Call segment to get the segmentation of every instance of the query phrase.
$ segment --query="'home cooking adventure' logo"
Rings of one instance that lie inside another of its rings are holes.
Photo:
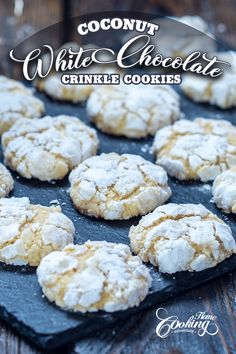
[[[201,337],[207,334],[213,336],[217,334],[219,330],[217,325],[215,322],[217,317],[200,311],[195,314],[190,316],[187,321],[183,321],[179,320],[178,316],[168,316],[168,311],[164,308],[158,308],[156,312],[156,316],[159,322],[156,328],[156,332],[157,336],[161,338],[165,338],[172,333],[186,332],[195,334]]]

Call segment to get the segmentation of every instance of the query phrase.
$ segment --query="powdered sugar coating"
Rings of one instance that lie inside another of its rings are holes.
[[[20,92],[25,94],[32,95],[32,90],[23,85],[21,82],[8,78],[2,75],[0,75],[0,92]]]
[[[29,198],[2,198],[0,201],[0,261],[14,265],[24,265],[28,264],[32,266],[37,266],[43,257],[53,251],[60,250],[69,244],[73,242],[74,227],[72,222],[62,213],[60,207],[47,207],[40,205],[36,205],[30,204]]]
[[[77,118],[65,115],[61,115],[56,117],[47,116],[41,119],[35,120],[22,120],[18,122],[7,132],[2,135],[2,142],[5,162],[11,169],[15,170],[22,176],[26,178],[37,178],[43,181],[49,181],[55,179],[62,179],[65,175],[82,161],[96,153],[98,146],[98,140],[95,130],[88,127]]]
[[[96,87],[96,85],[90,84],[63,84],[61,80],[62,73],[53,73],[45,78],[37,81],[36,85],[39,90],[45,92],[46,94],[54,99],[59,100],[66,101],[74,103],[80,103],[86,101]],[[98,64],[84,69],[80,68],[79,72],[77,74],[81,75],[98,74],[114,74],[119,72],[116,69],[103,64],[104,65],[98,65]]]
[[[156,131],[164,126],[171,124],[180,117],[179,97],[173,89],[167,86],[143,85],[129,85],[122,84],[110,86],[106,85],[98,87],[91,95],[87,103],[87,112],[92,122],[100,129],[104,132],[115,135],[121,135],[133,138],[140,138],[150,135],[154,135]]]
[[[131,249],[136,254],[145,262],[149,262],[158,267],[160,272],[171,274],[180,271],[200,271],[208,268],[213,267],[236,252],[236,244],[229,227],[221,220],[202,205],[186,204],[168,204],[157,208],[151,213],[143,217],[137,226],[131,227],[129,235],[131,243]]]
[[[172,126],[166,127],[157,132],[153,146],[153,151],[157,157],[156,163],[165,168],[168,174],[182,180],[196,180],[207,181],[214,180],[216,176],[225,170],[236,165],[236,127],[229,122],[222,120],[206,119],[202,118],[198,118],[193,121],[183,120],[177,122]]]
[[[162,168],[155,165],[139,156],[128,154],[119,155],[115,153],[111,153],[89,158],[72,171],[69,177],[71,185],[70,195],[76,208],[82,213],[110,220],[127,219],[139,215],[143,215],[152,210],[157,206],[164,203],[171,196],[171,191],[167,183],[168,181],[166,172]]]
[[[229,51],[231,52],[215,53],[218,58],[231,63],[231,67],[230,70],[225,71],[223,75],[218,79],[214,79],[206,77],[201,77],[194,75],[187,74],[183,76],[181,87],[184,93],[193,100],[197,102],[207,102],[213,105],[215,105],[223,109],[225,109],[236,106],[236,52]]]
[[[1,101],[0,110],[0,134],[10,129],[13,125],[16,122],[22,118],[37,118],[41,116],[44,110],[44,105],[42,101],[35,97],[27,93],[20,91],[0,91],[0,103]]]
[[[111,312],[123,310],[136,306],[146,297],[151,283],[151,279],[148,269],[144,266],[139,258],[132,255],[128,246],[121,244],[110,243],[103,241],[88,241],[82,245],[69,245],[60,252],[54,252],[44,258],[41,262],[37,270],[38,280],[46,297],[60,307],[65,310],[84,312],[94,312],[100,310]]]
[[[13,188],[14,182],[12,177],[10,173],[4,165],[0,163],[0,198],[5,197],[8,195]]]
[[[41,91],[45,92],[49,96],[57,100],[70,101],[68,102],[78,103],[87,100],[93,89],[92,85],[81,85],[77,84],[73,85],[66,85],[61,82],[61,78],[62,74],[54,73],[44,79],[37,82],[37,88]]]
[[[212,193],[213,191],[213,197],[214,201],[218,207],[227,213],[236,213],[236,165],[235,167],[226,171],[217,176],[213,184]]]
[[[207,22],[204,21],[204,19],[198,16],[182,16],[180,17],[165,17],[161,19],[156,19],[155,23],[157,23],[160,25],[161,35],[153,36],[153,42],[157,47],[161,48],[162,55],[172,57],[181,56],[179,57],[185,58],[193,52],[198,51],[203,52],[207,51],[209,53],[215,51],[216,47],[213,35],[210,32],[210,28]],[[179,25],[178,21],[183,24],[184,25]]]

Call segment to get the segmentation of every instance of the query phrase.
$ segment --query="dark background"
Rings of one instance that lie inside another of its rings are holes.
[[[178,316],[180,320],[187,320],[190,316],[198,311],[205,311],[210,314],[217,316],[217,323],[219,327],[219,332],[215,337],[208,336],[200,337],[196,335],[185,333],[173,334],[165,339],[161,339],[156,336],[155,329],[157,322],[155,315],[156,308],[143,312],[125,321],[118,322],[114,328],[108,328],[96,333],[92,337],[86,338],[54,352],[58,354],[112,353],[116,354],[157,353],[171,354],[192,353],[200,354],[211,353],[236,353],[236,311],[236,272],[221,277],[160,305],[167,309],[169,314]],[[235,19],[236,9],[236,0],[126,0],[120,1],[116,0],[72,0],[71,5],[71,15],[75,16],[95,12],[119,10],[126,11],[136,11],[178,16],[189,15],[199,15],[208,22],[211,30],[217,37],[224,40],[232,47],[236,48],[236,23]],[[50,0],[0,0],[0,61],[4,58],[9,45],[14,46],[28,36],[48,26],[63,20],[63,14],[68,13],[68,1]],[[45,352],[36,348],[20,336],[6,324],[0,320],[0,354],[40,354]],[[24,7],[22,12],[22,3]]]

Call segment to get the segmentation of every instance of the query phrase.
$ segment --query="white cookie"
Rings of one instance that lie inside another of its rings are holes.
[[[136,306],[146,297],[151,283],[151,279],[148,269],[144,266],[139,258],[132,255],[128,246],[121,244],[110,243],[103,241],[88,241],[82,245],[69,245],[60,252],[54,252],[44,258],[41,262],[37,270],[38,280],[46,297],[60,307],[65,310],[84,312],[94,312],[100,310],[111,312],[123,310]]]
[[[157,208],[151,213],[143,217],[137,226],[131,227],[129,235],[131,243],[131,248],[134,253],[140,256],[144,262],[149,262],[158,267],[160,272],[167,273],[173,273],[181,271],[200,271],[215,266],[236,252],[236,244],[229,227],[221,220],[202,205],[186,204],[168,204]]]
[[[10,173],[4,165],[0,163],[0,198],[5,197],[12,191],[14,184],[13,178],[12,177]]]
[[[80,103],[86,101],[97,86],[92,84],[62,84],[61,79],[62,73],[52,73],[44,79],[39,80],[36,82],[36,86],[40,91],[44,92],[53,99],[61,101],[66,101],[74,103]],[[76,73],[80,75],[93,74],[115,74],[119,73],[117,69],[110,67],[107,65],[97,65],[99,64],[83,69],[81,69]]]
[[[11,91],[0,91],[0,103],[1,101],[0,110],[0,134],[10,129],[14,123],[23,118],[37,118],[41,116],[44,110],[44,105],[42,101],[35,97],[22,91],[15,90]]]
[[[74,227],[72,222],[61,212],[61,208],[57,206],[46,207],[41,205],[36,205],[30,204],[29,198],[0,198],[0,261],[8,264],[17,265],[24,265],[28,264],[32,266],[37,266],[43,257],[53,251],[60,250],[73,241]]]
[[[235,213],[236,215],[236,165],[235,167],[228,170],[224,172],[217,176],[213,184],[213,190],[212,188],[214,202],[215,202],[217,206],[225,212],[228,213]]]
[[[152,210],[157,206],[163,204],[171,196],[171,191],[167,183],[167,174],[162,168],[155,165],[139,156],[129,154],[119,155],[114,152],[109,154],[104,154],[88,159],[82,163],[74,170],[70,174],[69,179],[71,186],[70,195],[76,208],[82,213],[95,217],[99,217],[110,220],[127,219],[139,215],[143,215]]]
[[[227,53],[223,52],[224,53],[215,53],[219,58],[224,60],[230,62],[232,66],[230,70],[226,70],[223,75],[219,79],[215,79],[188,74],[184,75],[182,82],[181,87],[183,91],[188,97],[197,102],[205,102],[219,107],[225,109],[236,106],[236,52],[231,52]],[[225,70],[225,66],[223,69]]]
[[[173,89],[167,86],[141,85],[129,85],[122,84],[110,86],[106,85],[98,87],[91,95],[87,102],[87,113],[93,123],[101,130],[106,133],[116,135],[121,135],[132,138],[141,138],[150,135],[154,135],[157,130],[167,125],[171,124],[180,117],[179,97]]]
[[[25,94],[32,95],[32,90],[23,85],[21,82],[8,78],[2,75],[0,75],[0,92],[7,92],[5,91],[12,92],[20,92]]]
[[[208,31],[208,26],[207,22],[205,22],[203,18],[199,16],[186,16],[174,17],[175,16],[171,17],[170,18],[176,21],[180,22],[201,32],[203,32],[207,33]]]
[[[159,48],[161,53],[166,57],[174,57],[179,56],[185,58],[195,51],[206,52],[213,52],[216,48],[214,37],[210,33],[209,25],[199,16],[182,16],[180,17],[169,17],[155,20],[160,25],[159,34],[158,33],[152,38],[152,42]]]
[[[156,163],[164,167],[169,175],[181,180],[196,180],[207,181],[214,180],[216,176],[225,170],[236,165],[236,127],[229,122],[222,120],[216,120],[210,119],[198,118],[193,121],[183,120],[177,122],[172,126],[166,127],[157,132],[153,146],[153,151],[157,157]]]
[[[216,50],[216,42],[213,35],[210,32],[209,26],[200,16],[183,16],[181,17],[167,17],[152,19],[152,23],[158,24],[159,28],[155,35],[150,38],[150,44],[154,45],[160,52],[163,57],[171,57],[173,58],[178,56],[185,58],[193,52],[197,51],[210,53]],[[127,48],[127,54],[133,54],[136,50],[138,53],[137,57],[133,55],[129,58],[133,62],[139,58],[140,54],[139,52],[142,45],[146,45],[146,39],[140,40],[132,44],[132,49]],[[140,32],[134,31],[130,31],[125,33],[122,39],[123,44],[135,36],[140,35]],[[160,72],[160,68],[158,66],[158,73]]]
[[[94,129],[90,128],[80,121],[78,118],[64,115],[54,117],[47,116],[43,118],[35,120],[29,120],[23,119],[15,124],[9,131],[3,134],[2,141],[5,162],[12,170],[16,170],[20,175],[26,178],[37,178],[43,181],[49,181],[55,179],[62,179],[71,170],[81,162],[92,155],[96,154],[98,146],[98,141],[96,133]]]
[[[77,103],[85,101],[89,96],[93,90],[93,85],[85,85],[74,84],[76,85],[68,84],[62,84],[61,79],[62,73],[53,73],[46,78],[37,81],[36,85],[39,90],[44,92],[53,99]]]

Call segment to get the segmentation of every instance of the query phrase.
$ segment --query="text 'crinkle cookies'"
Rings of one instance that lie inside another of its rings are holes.
[[[215,202],[217,206],[225,212],[228,213],[236,213],[236,166],[233,168],[223,172],[219,175],[218,175],[213,184],[213,190],[212,188],[214,202]]]
[[[236,165],[236,127],[224,120],[218,120],[199,118],[193,121],[183,120],[177,122],[172,126],[166,127],[157,132],[153,146],[153,151],[157,158],[156,163],[164,167],[169,175],[181,180],[195,180],[208,181],[212,180],[223,171]]]
[[[14,184],[14,182],[12,177],[10,173],[4,165],[0,163],[0,198],[7,196],[13,188]]]
[[[171,88],[167,86],[143,85],[131,85],[119,84],[121,85],[103,86],[98,87],[91,95],[87,103],[87,112],[92,122],[102,131],[109,134],[117,135],[121,135],[132,138],[140,138],[155,134],[157,130],[176,121],[180,116],[179,98],[176,92]]]
[[[131,254],[129,247],[125,245],[98,241],[88,241],[82,245],[69,245],[60,252],[54,252],[44,258],[41,262],[37,270],[38,280],[46,297],[60,307],[66,310],[85,312],[94,312],[100,310],[111,312],[122,310],[136,306],[146,297],[151,283],[151,279],[148,269],[144,266],[139,258]]]
[[[143,217],[137,226],[131,227],[129,235],[131,243],[131,249],[136,254],[145,262],[149,262],[158,267],[160,272],[167,273],[174,273],[180,271],[200,271],[208,268],[213,267],[236,252],[236,244],[229,227],[221,220],[202,205],[186,204],[168,204],[157,208],[151,213]]]
[[[0,103],[1,101],[0,110],[0,134],[6,131],[17,121],[22,118],[37,118],[41,116],[44,111],[44,105],[42,101],[32,95],[32,91],[26,88],[20,83],[16,82],[18,81],[11,80],[3,76],[0,76]]]
[[[61,211],[60,207],[47,207],[40,205],[36,205],[30,204],[29,198],[2,198],[0,201],[0,261],[8,264],[17,265],[24,265],[28,264],[32,266],[37,266],[43,257],[53,251],[60,250],[69,244],[73,242],[74,226],[70,219],[65,216]]]
[[[139,215],[143,215],[152,210],[157,206],[162,204],[171,196],[171,191],[167,184],[168,180],[166,172],[162,168],[155,165],[139,156],[129,154],[119,155],[115,153],[99,155],[88,159],[79,165],[76,169],[72,171],[69,177],[71,185],[70,195],[76,208],[82,213],[92,216],[111,220],[126,219]]]
[[[26,178],[37,178],[43,181],[50,181],[54,179],[62,179],[70,171],[82,161],[91,156],[97,153],[98,141],[96,133],[94,129],[90,128],[80,121],[78,118],[64,115],[55,117],[47,116],[37,120],[22,120],[16,123],[9,131],[4,133],[2,137],[2,143],[5,163],[13,170],[17,171],[20,175]]]
[[[180,86],[185,94],[194,101],[199,102],[206,102],[219,107],[225,109],[236,106],[236,52],[225,52],[221,53],[215,53],[219,59],[223,59],[231,64],[231,68],[227,70],[226,64],[223,68],[224,72],[223,75],[218,78],[199,77],[199,76],[188,74],[184,75],[181,86]]]

